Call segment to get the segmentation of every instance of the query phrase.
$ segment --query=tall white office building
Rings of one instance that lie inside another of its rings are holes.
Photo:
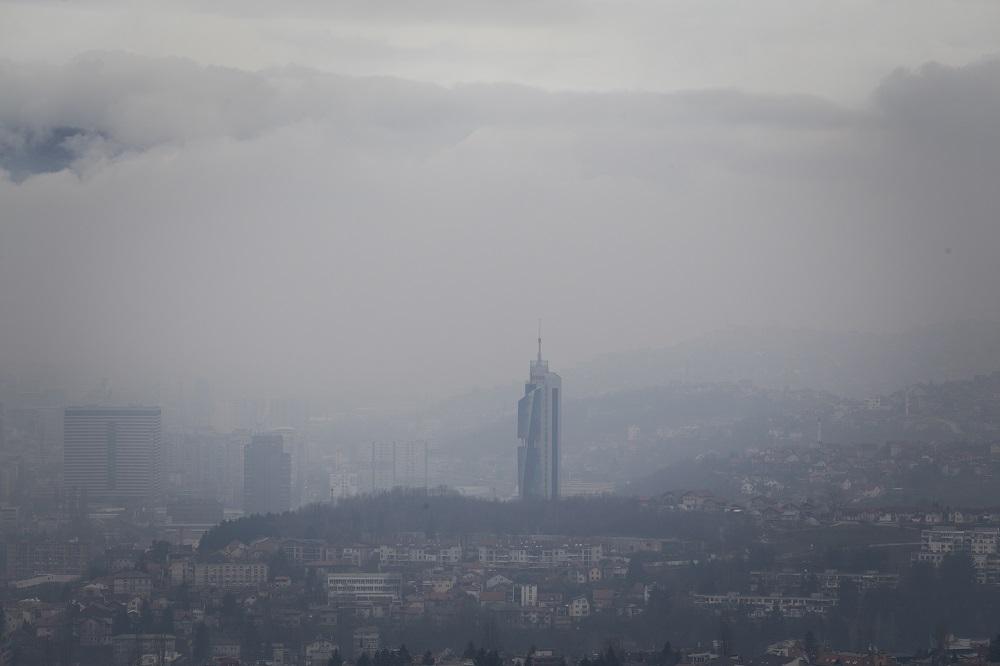
[[[65,409],[63,429],[64,485],[69,492],[84,493],[91,499],[126,500],[153,500],[160,496],[162,478],[161,465],[161,411],[159,407],[70,407]]]

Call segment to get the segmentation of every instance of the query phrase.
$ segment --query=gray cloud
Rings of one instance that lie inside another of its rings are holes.
[[[1000,132],[995,113],[1000,106],[1000,87],[996,86],[1000,67],[1000,59],[992,57],[961,67],[951,67],[931,62],[916,70],[898,69],[883,80],[876,90],[874,97],[877,107],[894,120],[916,128],[925,128],[932,132],[942,129],[950,131],[967,131],[974,134],[986,134],[994,140]]]
[[[353,75],[387,75],[441,83],[506,81],[550,89],[596,90],[635,89],[663,91],[711,87],[775,93],[816,93],[853,104],[891,67],[933,61],[960,65],[996,47],[995,27],[1000,21],[1000,4],[989,0],[946,0],[934,3],[888,0],[878,3],[831,3],[820,0],[762,0],[738,5],[714,0],[628,0],[553,0],[494,2],[486,0],[370,1],[204,2],[140,3],[105,0],[71,3],[44,1],[1,3],[0,54],[10,58],[61,63],[91,49],[122,50],[150,56],[183,55],[199,62],[254,70],[293,63]]]
[[[144,376],[206,375],[238,387],[299,388],[346,400],[425,398],[498,381],[521,371],[535,316],[544,315],[554,361],[565,365],[609,350],[665,344],[723,326],[781,324],[882,330],[951,317],[997,317],[995,296],[998,194],[986,183],[997,170],[1000,64],[988,61],[957,68],[932,66],[889,75],[866,106],[851,109],[816,97],[752,95],[729,89],[668,94],[551,92],[511,85],[438,86],[396,79],[344,77],[291,66],[254,72],[115,53],[91,53],[62,66],[4,62],[0,68],[0,149],[18,177],[0,182],[0,309],[4,311],[0,368],[42,363],[135,384]]]
[[[351,0],[299,0],[284,3],[279,7],[267,1],[232,1],[216,2],[208,6],[199,2],[184,2],[191,10],[241,16],[272,17],[276,15],[313,18],[320,17],[401,23],[428,23],[445,22],[452,23],[485,22],[492,26],[507,23],[529,23],[533,24],[560,23],[581,16],[583,4],[566,0],[509,0],[505,2],[495,2],[491,0],[429,0],[417,4],[395,0],[370,0],[363,2]]]

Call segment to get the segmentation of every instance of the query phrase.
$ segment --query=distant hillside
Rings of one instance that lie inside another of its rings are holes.
[[[769,427],[785,436],[796,430],[802,432],[815,418],[823,418],[825,443],[837,445],[864,443],[880,445],[890,441],[971,447],[984,451],[986,446],[1000,441],[1000,371],[957,381],[918,383],[879,397],[877,406],[860,401],[841,400],[826,403],[801,397],[799,392],[790,392],[785,400],[772,395],[762,403],[759,399],[756,417],[745,407],[741,410],[729,410],[729,430],[736,434],[735,440],[746,448],[761,445],[760,416],[764,417]],[[686,458],[680,457],[650,474],[637,476],[627,487],[627,492],[643,495],[695,487],[709,489],[723,496],[732,496],[738,480],[747,470],[734,474],[719,457],[710,457],[698,463],[691,454]],[[957,481],[932,464],[917,483],[902,473],[895,483],[908,489],[904,494],[878,498],[881,504],[914,502],[919,498],[933,498],[937,501],[965,506],[992,505],[999,499],[997,480],[990,475]],[[779,446],[795,443],[776,439],[766,445]]]
[[[853,398],[882,394],[919,382],[957,380],[1000,370],[1000,322],[963,322],[917,328],[898,335],[879,335],[860,333],[836,333],[789,329],[734,329],[720,332],[663,349],[611,354],[564,373],[567,391],[579,396],[637,387],[663,385],[672,381],[709,382],[751,381],[758,386],[768,388],[805,388],[826,391]]]
[[[679,383],[696,384],[733,383],[748,379],[756,387],[768,389],[809,389],[855,399],[887,394],[915,383],[959,380],[1000,370],[1000,322],[964,322],[916,329],[897,335],[823,332],[783,329],[725,331],[662,349],[610,354],[574,368],[553,367],[564,377],[567,437],[578,422],[571,418],[578,400],[587,400],[587,414],[597,408],[591,398],[606,398],[626,411],[634,408],[611,395]],[[520,382],[514,377],[510,385],[467,393],[444,402],[412,419],[408,429],[423,432],[436,441],[474,442],[488,449],[502,441],[513,442],[513,407],[520,394]]]

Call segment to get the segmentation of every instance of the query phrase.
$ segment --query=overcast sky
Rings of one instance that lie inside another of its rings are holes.
[[[369,0],[365,2],[234,2],[0,2],[0,261],[0,368],[111,378],[121,385],[199,375],[224,386],[397,404],[510,381],[525,374],[537,317],[544,317],[547,354],[555,365],[571,365],[609,351],[660,346],[722,327],[775,325],[884,331],[954,318],[997,318],[1000,238],[1000,3],[993,0],[841,2],[575,0]]]

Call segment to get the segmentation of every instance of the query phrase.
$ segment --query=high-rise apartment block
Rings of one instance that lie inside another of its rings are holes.
[[[69,407],[64,412],[63,433],[64,483],[68,491],[84,494],[90,499],[125,500],[152,500],[159,497],[161,488],[161,410],[157,407]]]
[[[373,442],[371,446],[371,492],[387,491],[396,488],[428,488],[428,465],[429,451],[427,442],[423,440],[400,442]]]
[[[254,435],[244,452],[244,513],[251,514],[282,513],[291,509],[291,455],[284,451],[283,439],[280,434]]]

